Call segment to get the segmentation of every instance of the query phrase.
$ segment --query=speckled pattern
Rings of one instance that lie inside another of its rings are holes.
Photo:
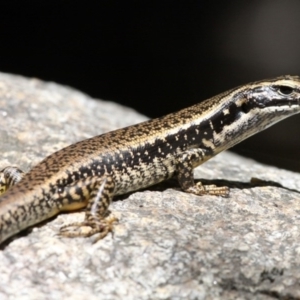
[[[232,188],[230,198],[207,196],[200,197],[181,192],[176,182],[171,181],[147,191],[134,193],[125,199],[113,203],[111,209],[121,221],[115,228],[114,234],[94,244],[92,239],[77,238],[73,239],[61,238],[56,235],[62,225],[83,220],[84,213],[64,214],[18,237],[3,247],[0,253],[0,298],[39,299],[43,298],[52,299],[62,298],[83,299],[167,299],[171,298],[190,299],[268,299],[272,296],[299,298],[299,244],[300,178],[299,174],[264,166],[228,153],[223,153],[196,169],[195,178],[206,178],[208,184],[225,184]],[[59,148],[78,140],[144,119],[128,109],[124,116],[124,109],[113,104],[101,102],[97,103],[80,93],[53,84],[0,74],[0,111],[6,117],[0,118],[0,136],[6,143],[0,143],[1,156],[0,167],[13,164],[27,170],[44,157]],[[255,186],[248,183],[253,175],[266,181],[263,185]],[[70,117],[67,123],[56,121],[64,118],[67,113]],[[9,93],[9,102],[1,93],[1,89]],[[78,106],[82,114],[82,118],[76,118]],[[51,104],[46,103],[46,99],[52,99]],[[215,179],[226,180],[221,183]]]
[[[273,79],[250,83],[236,88],[169,115],[99,135],[73,144],[50,155],[24,175],[18,183],[7,190],[0,198],[0,243],[24,229],[54,216],[60,212],[88,207],[85,222],[70,224],[70,234],[65,226],[63,236],[88,236],[99,231],[104,238],[112,229],[112,216],[107,220],[107,210],[114,196],[145,188],[175,176],[184,191],[198,195],[211,195],[228,196],[229,190],[227,186],[204,185],[200,182],[194,184],[193,169],[217,154],[256,133],[287,117],[300,112],[300,78],[296,76],[284,76]],[[90,226],[90,233],[83,233],[81,229]],[[14,169],[11,176],[11,183],[16,178]],[[74,232],[75,226],[80,231]],[[2,172],[8,174],[7,168]]]

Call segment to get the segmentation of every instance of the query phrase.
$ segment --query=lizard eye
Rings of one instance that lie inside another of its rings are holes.
[[[286,96],[287,95],[291,95],[293,92],[294,91],[293,88],[292,88],[288,86],[279,86],[277,89],[279,93]]]

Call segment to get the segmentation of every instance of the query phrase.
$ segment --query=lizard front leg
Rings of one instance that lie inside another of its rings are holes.
[[[0,195],[2,194],[11,187],[19,182],[23,177],[25,173],[23,171],[16,167],[9,166],[7,167],[6,167],[0,171]]]
[[[184,152],[177,157],[176,168],[177,178],[180,185],[183,191],[194,194],[199,195],[211,195],[228,196],[229,192],[229,188],[225,186],[221,187],[217,187],[216,185],[204,185],[200,182],[194,183],[194,178],[193,171],[194,167],[200,164],[205,161],[205,150],[198,148],[194,148],[196,149],[191,149]]]
[[[71,223],[62,227],[59,234],[66,237],[89,237],[95,234],[99,233],[99,235],[94,242],[105,237],[108,233],[112,231],[114,222],[117,221],[117,218],[108,214],[108,208],[112,200],[115,186],[113,178],[110,176],[100,178],[96,177],[91,179],[87,179],[83,182],[76,185],[75,189],[69,188],[69,195],[75,199],[79,189],[83,195],[86,191],[88,195],[85,217],[84,221]],[[64,207],[60,210],[68,210],[68,207]]]

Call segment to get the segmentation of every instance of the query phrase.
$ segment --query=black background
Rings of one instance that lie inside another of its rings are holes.
[[[300,75],[300,0],[214,1],[76,1],[11,1],[2,2],[0,10],[0,71],[28,76],[56,82],[74,87],[94,97],[115,101],[131,107],[150,117],[157,117],[193,104],[238,85],[261,79],[287,74]],[[271,164],[300,171],[299,140],[300,116],[295,116],[248,140],[235,147],[235,151]]]

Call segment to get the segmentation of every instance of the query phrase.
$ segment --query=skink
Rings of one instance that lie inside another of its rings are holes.
[[[114,196],[145,188],[172,177],[176,176],[182,190],[197,195],[206,195],[227,196],[229,192],[228,187],[218,187],[214,185],[203,186],[200,181],[194,184],[193,169],[219,153],[233,146],[248,137],[287,117],[300,112],[300,78],[295,76],[283,76],[275,79],[255,82],[235,88],[175,113],[117,130],[75,143],[47,157],[26,174],[14,167],[5,167],[0,174],[0,189],[3,193],[0,198],[0,243],[19,232],[31,226],[49,218],[63,211],[69,211],[86,208],[85,221],[67,225],[61,228],[60,234],[68,237],[98,235],[97,240],[105,236],[112,228],[116,218],[108,214],[108,208]],[[84,227],[90,230],[80,230]]]

